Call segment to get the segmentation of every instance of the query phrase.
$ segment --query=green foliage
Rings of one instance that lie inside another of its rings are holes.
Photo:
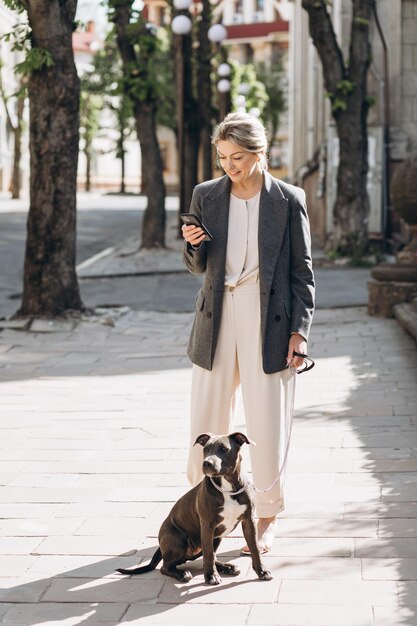
[[[268,67],[265,62],[261,62],[256,65],[256,74],[259,81],[264,85],[268,99],[263,109],[261,117],[264,124],[269,128],[272,140],[274,138],[279,128],[281,114],[286,110],[287,106],[286,95],[287,97],[287,87],[286,72],[280,59],[275,59]]]
[[[0,39],[10,43],[12,51],[18,53],[24,59],[15,65],[15,71],[22,75],[28,75],[33,72],[38,71],[53,66],[54,62],[52,55],[48,50],[40,47],[32,47],[32,32],[27,22],[23,22],[15,25],[14,30],[3,35]]]
[[[9,9],[18,13],[21,13],[25,11],[25,8],[24,3],[19,0],[2,0],[3,4]]]
[[[124,8],[128,11],[129,22],[126,29],[127,42],[134,48],[135,60],[125,64],[123,88],[132,101],[147,102],[159,102],[161,95],[161,59],[164,55],[166,48],[166,35],[162,29],[147,23],[140,12],[132,9],[133,0],[106,0],[106,4],[109,10],[109,17],[115,24],[118,20],[118,10]],[[164,60],[168,58],[167,53]]]
[[[376,104],[376,97],[371,95],[367,95],[365,99],[365,104],[368,108],[368,109],[372,107]]]
[[[332,109],[333,113],[337,113],[339,111],[346,111],[347,109],[347,104],[345,100],[336,97],[332,102]]]
[[[369,27],[370,23],[371,22],[367,19],[362,17],[355,17],[353,21],[354,21],[354,23],[358,25],[358,26]]]
[[[105,42],[104,48],[98,51],[94,57],[92,69],[80,76],[81,88],[81,127],[86,126],[83,121],[83,101],[89,101],[93,104],[92,121],[93,131],[95,126],[95,109],[99,108],[109,112],[109,117],[119,134],[113,149],[116,153],[117,158],[121,158],[124,150],[124,140],[133,132],[133,113],[131,101],[123,91],[123,70],[114,34],[110,33]]]
[[[240,64],[232,60],[228,60],[229,64],[232,68],[231,83],[231,91],[232,107],[235,111],[238,106],[237,99],[240,93],[240,87],[243,82],[249,86],[248,92],[245,94],[246,102],[245,106],[247,111],[254,107],[258,108],[262,114],[268,101],[268,97],[265,86],[257,77],[255,66],[252,64]]]
[[[83,141],[83,149],[88,159],[91,158],[93,141],[100,127],[100,114],[102,107],[102,102],[99,96],[90,94],[86,92],[81,92],[80,97],[80,137]]]
[[[26,53],[26,58],[20,63],[16,65],[16,72],[23,74],[29,74],[36,71],[39,71],[45,68],[52,67],[54,63],[53,57],[49,51],[43,48],[30,48]]]
[[[346,79],[342,79],[344,80],[339,81],[336,85],[337,90],[344,95],[347,95],[353,92],[355,85],[355,83]]]

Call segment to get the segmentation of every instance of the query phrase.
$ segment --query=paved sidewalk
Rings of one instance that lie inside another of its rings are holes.
[[[392,320],[369,318],[363,308],[317,311],[310,347],[318,366],[298,381],[296,412],[286,486],[286,503],[272,551],[264,559],[274,576],[273,582],[258,582],[248,559],[238,556],[243,540],[239,530],[220,544],[219,557],[237,562],[243,573],[237,578],[225,578],[219,587],[204,586],[200,560],[191,565],[195,578],[188,584],[179,584],[156,571],[130,580],[115,574],[113,570],[146,561],[156,548],[159,525],[174,501],[187,489],[185,475],[190,365],[184,354],[192,314],[155,314],[122,310],[112,323],[83,322],[75,328],[43,325],[26,332],[11,329],[0,332],[0,470],[0,624],[108,626],[118,624],[232,624],[256,626],[417,626],[417,354],[415,342]]]

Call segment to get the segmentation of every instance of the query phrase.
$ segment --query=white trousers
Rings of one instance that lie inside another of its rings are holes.
[[[265,374],[262,367],[259,283],[246,283],[233,288],[225,287],[220,331],[212,371],[193,365],[192,375],[190,447],[187,475],[191,484],[195,485],[203,479],[202,466],[203,456],[201,445],[192,446],[199,435],[206,432],[221,434],[233,432],[233,418],[239,385],[241,386],[247,434],[257,445],[249,447],[253,483],[258,490],[267,490],[275,482],[273,488],[264,493],[256,493],[256,512],[259,517],[270,517],[284,510],[284,471],[278,480],[280,468],[283,464],[289,436],[289,397],[291,375],[288,370],[272,374]]]

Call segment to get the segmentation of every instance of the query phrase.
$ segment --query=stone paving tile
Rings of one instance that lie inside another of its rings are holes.
[[[379,558],[362,558],[362,575],[363,579],[368,580],[417,580],[417,558],[407,557],[409,558],[400,558],[384,558],[383,561]]]
[[[283,580],[277,602],[298,604],[301,597],[305,604],[331,604],[366,605],[398,605],[398,591],[396,582],[388,581],[324,580]]]
[[[417,502],[385,502],[377,501],[373,503],[371,501],[367,503],[345,503],[343,506],[344,510],[343,517],[348,518],[352,517],[357,518],[363,517],[366,518],[377,518],[381,519],[396,518],[417,518]]]
[[[384,607],[380,606],[373,607],[374,619],[374,626],[417,626],[417,612],[415,606]]]
[[[0,537],[0,555],[24,555],[31,554],[42,541],[42,537],[16,537],[11,536],[7,537]]]
[[[417,557],[417,541],[413,538],[382,538],[378,539],[355,539],[354,557],[376,557],[380,558],[407,557]]]
[[[13,604],[5,603],[6,602],[1,602],[0,605],[0,623],[2,623],[2,619],[1,619],[13,606]]]
[[[47,488],[25,487],[5,487],[0,490],[0,503],[32,503],[36,504],[51,503],[91,502],[98,497],[104,498],[104,496],[109,490],[89,489],[80,490],[76,488]]]
[[[292,580],[314,580],[318,579],[329,580],[361,580],[361,560],[356,558],[345,558],[342,563],[339,557],[314,557],[310,556],[290,557],[277,557],[266,555],[263,558],[264,565],[269,569],[276,578]]]
[[[60,519],[45,519],[36,518],[32,519],[0,519],[0,536],[5,537],[40,537],[66,535],[75,533],[83,523],[83,519],[72,518]]]
[[[323,519],[283,519],[279,521],[277,532],[277,537],[377,537],[378,531],[378,522],[375,520],[359,520],[351,519],[347,520]]]
[[[395,537],[399,538],[404,537],[417,537],[417,519],[394,519],[390,519],[380,520],[378,533],[381,538]]]
[[[185,603],[190,604],[237,604],[242,603],[247,604],[268,603],[277,601],[281,580],[259,581],[255,573],[251,571],[251,574],[232,577],[223,576],[221,585],[216,586],[204,585],[204,577],[202,573],[197,575],[186,585],[167,580],[158,598],[158,602],[164,603],[177,604]]]
[[[186,626],[194,626],[198,624],[202,626],[213,626],[213,624],[219,623],[219,609],[213,604],[207,604],[202,611],[201,606],[190,604],[185,604],[175,605],[158,601],[157,604],[132,603],[124,617],[121,623],[138,624],[145,626],[157,625],[172,626],[172,624],[180,624]],[[247,623],[247,619],[249,614],[249,607],[245,605],[233,604],[231,605],[223,605],[221,608],[221,623],[233,626],[241,626]]]
[[[45,593],[42,598],[42,602],[60,602],[64,603],[73,602],[102,602],[111,604],[116,603],[129,602],[148,602],[155,601],[160,595],[165,582],[162,578],[158,580],[141,580],[140,585],[136,579],[130,579],[126,577],[118,578],[90,579],[68,578],[59,578],[54,580]]]
[[[121,603],[111,603],[97,604],[93,605],[89,602],[83,603],[63,603],[43,602],[39,604],[28,604],[22,603],[18,605],[10,607],[3,618],[0,623],[12,626],[28,626],[28,624],[44,624],[50,626],[56,626],[65,624],[65,626],[75,626],[84,623],[88,626],[97,626],[100,620],[103,624],[113,625],[119,623],[126,611],[129,605],[125,602]]]
[[[28,570],[28,574],[44,578],[70,577],[73,578],[104,578],[113,577],[120,578],[120,574],[115,571],[118,567],[133,567],[143,560],[136,555],[129,556],[105,557],[94,555],[93,556],[67,555],[40,555],[42,556],[31,557],[32,561]],[[148,574],[147,578],[152,577],[152,574]],[[159,572],[156,573],[161,576]]]
[[[63,509],[65,505],[59,504],[50,504],[46,503],[42,504],[13,503],[0,503],[0,519],[22,519],[51,518],[58,514]]]
[[[129,502],[87,502],[83,503],[75,503],[64,505],[56,515],[58,517],[109,518],[119,517],[128,518],[148,518],[158,505],[157,503]]]
[[[417,612],[417,581],[400,580],[402,581],[397,582],[397,586],[399,595],[399,603],[402,605],[413,606]]]
[[[76,531],[74,535],[100,536],[98,535],[109,536],[116,532],[118,537],[127,537],[134,538],[143,536],[147,524],[147,520],[140,518],[136,518],[124,519],[123,517],[106,519],[100,518],[87,519],[83,522]]]
[[[55,537],[47,537],[43,541],[39,541],[36,549],[32,554],[47,555],[72,555],[93,555],[114,556],[134,553],[141,545],[141,541],[128,537],[118,537],[116,531],[113,536],[108,537],[102,536],[77,536]]]
[[[37,557],[32,556],[22,555],[8,555],[2,554],[0,561],[0,577],[17,577],[23,575],[33,564]],[[1,586],[1,580],[0,583]]]
[[[0,591],[0,602],[24,603],[26,602],[35,603],[40,601],[40,600],[51,583],[51,581],[47,579],[38,580],[26,574],[19,577],[2,577],[0,580],[1,584]]]
[[[290,556],[297,556],[314,557],[318,556],[341,557],[349,557],[353,555],[354,539],[346,538],[306,538],[302,541],[298,538],[294,537],[284,538],[276,537],[270,552],[268,554],[271,556],[283,557]]]
[[[301,602],[297,604],[287,604],[281,602],[268,605],[256,605],[251,608],[247,625],[254,626],[348,626],[374,626],[372,610],[372,606],[354,606],[347,604],[331,605],[324,603],[319,606],[307,603]]]

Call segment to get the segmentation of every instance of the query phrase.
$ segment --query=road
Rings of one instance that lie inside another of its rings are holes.
[[[81,295],[85,304],[90,307],[101,305],[127,305],[136,310],[151,310],[165,312],[184,312],[193,310],[195,294],[201,283],[201,278],[185,274],[164,274],[80,280]],[[137,232],[139,236],[145,198],[134,196],[123,197],[80,194],[78,201],[77,232],[77,264],[98,253],[123,241]],[[11,314],[18,309],[21,296],[26,228],[27,208],[25,202],[13,202],[0,197],[0,317]],[[366,305],[367,301],[366,284],[370,274],[368,269],[316,269],[317,293],[317,308]],[[168,198],[167,205],[170,210],[175,207],[176,198]]]
[[[83,300],[87,306],[125,304],[134,309],[184,311],[193,310],[195,294],[201,280],[187,274],[182,276],[172,275],[150,276],[112,279],[84,280],[80,281],[80,287]],[[136,231],[139,237],[143,212],[144,198],[132,196],[105,196],[80,194],[78,201],[77,228],[77,264],[107,248],[111,247],[130,237]],[[26,202],[13,202],[1,197],[0,202],[0,317],[12,314],[19,306],[22,290],[27,212]]]

